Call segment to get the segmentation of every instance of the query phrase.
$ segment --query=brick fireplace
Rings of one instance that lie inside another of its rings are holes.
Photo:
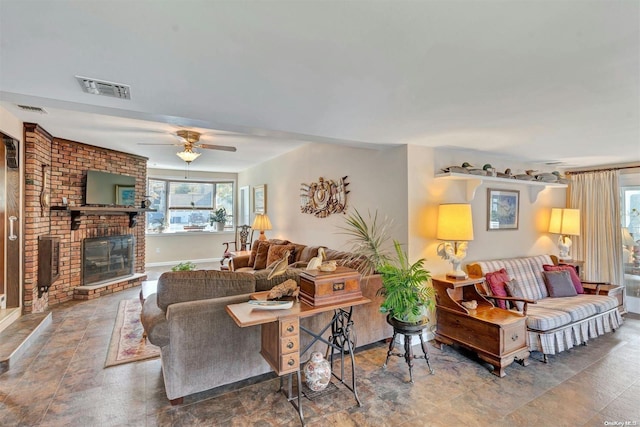
[[[135,206],[141,206],[146,190],[146,158],[54,137],[37,124],[24,123],[25,157],[25,203],[24,236],[25,261],[24,272],[23,307],[26,313],[43,311],[49,306],[73,299],[89,299],[139,285],[145,278],[145,215],[139,214],[135,225],[130,228],[130,216],[119,212],[82,212],[79,217],[79,228],[71,230],[71,212],[59,208],[64,206],[63,197],[67,202],[67,206],[82,207],[87,170],[96,170],[127,175],[135,177]],[[82,251],[84,239],[131,235],[135,242],[131,260],[132,274],[97,285],[84,286],[83,279]],[[38,243],[41,236],[56,237],[60,240],[58,277],[45,292],[38,292]],[[42,202],[43,190],[49,194],[49,206]]]

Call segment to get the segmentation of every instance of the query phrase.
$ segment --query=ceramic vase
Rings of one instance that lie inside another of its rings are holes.
[[[326,360],[320,352],[312,352],[311,356],[304,368],[305,380],[308,387],[313,391],[323,391],[328,385],[331,378],[331,370],[330,363]]]

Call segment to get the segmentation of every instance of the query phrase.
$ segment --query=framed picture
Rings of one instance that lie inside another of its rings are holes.
[[[128,186],[116,185],[116,205],[123,206],[135,206],[135,186]]]
[[[514,230],[518,229],[519,210],[519,190],[509,190],[487,189],[487,230]]]
[[[266,214],[267,204],[266,188],[266,184],[258,185],[253,187],[253,205],[255,214]]]

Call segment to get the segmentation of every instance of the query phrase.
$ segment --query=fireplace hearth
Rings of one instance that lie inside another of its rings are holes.
[[[135,241],[133,235],[122,235],[118,236],[109,236],[83,239],[82,248],[82,283],[84,286],[91,285],[95,285],[116,279],[133,275],[134,269],[134,249]]]

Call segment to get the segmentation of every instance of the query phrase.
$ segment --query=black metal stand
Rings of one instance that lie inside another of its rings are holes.
[[[355,328],[351,319],[353,307],[349,307],[348,310],[342,309],[336,309],[330,322],[322,328],[320,332],[316,333],[300,325],[300,329],[314,338],[300,353],[300,359],[318,341],[327,344],[328,358],[330,362],[332,375],[342,384],[353,393],[358,406],[363,406],[357,394],[356,381],[356,375],[354,349],[355,345],[354,339],[351,335]],[[277,392],[282,392],[286,396],[288,401],[297,409],[302,425],[305,425],[301,402],[302,390],[301,372],[299,370],[295,372],[297,383],[297,394],[293,396],[292,383],[292,377],[293,373],[288,374],[288,384],[285,392],[283,376],[280,377],[280,388]],[[344,379],[344,366],[345,354],[349,355],[351,362],[351,386]],[[340,359],[340,377],[334,372],[334,357],[338,351]],[[331,335],[327,341],[321,336],[331,327]]]
[[[413,384],[414,382],[412,374],[413,364],[413,359],[425,359],[431,375],[434,374],[434,370],[430,365],[428,351],[426,344],[423,338],[422,333],[426,325],[418,327],[413,326],[405,328],[398,327],[391,322],[389,322],[394,328],[394,333],[390,343],[385,363],[382,365],[385,370],[390,357],[393,356],[404,357],[409,367],[410,383]],[[411,336],[418,335],[420,339],[422,350],[424,355],[417,356],[413,354],[411,343]],[[399,333],[404,336],[404,346],[405,352],[401,353],[393,352],[396,337]]]

